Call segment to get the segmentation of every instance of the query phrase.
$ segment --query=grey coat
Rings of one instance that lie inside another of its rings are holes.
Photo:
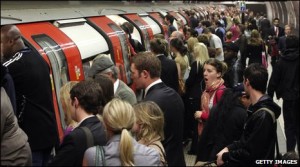
[[[137,103],[136,95],[135,94],[132,89],[123,82],[124,81],[119,80],[119,85],[116,91],[115,96],[116,97],[117,97],[128,102],[132,105],[136,103]]]
[[[14,113],[10,100],[3,87],[1,87],[1,166],[31,166],[32,162],[31,150],[28,143],[28,138],[24,131],[19,127],[16,116],[15,117]]]

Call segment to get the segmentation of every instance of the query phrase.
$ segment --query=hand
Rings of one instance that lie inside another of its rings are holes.
[[[200,119],[202,114],[202,111],[196,111],[194,115],[195,120],[196,119]]]
[[[222,157],[223,153],[228,152],[229,152],[228,148],[226,147],[220,151],[217,155],[217,166],[220,166],[224,164],[224,160],[223,162]]]

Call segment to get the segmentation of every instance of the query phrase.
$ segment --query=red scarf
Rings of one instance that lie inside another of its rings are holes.
[[[211,98],[218,88],[223,85],[224,81],[222,78],[218,80],[212,83],[214,84],[211,85],[206,87],[202,94],[201,99],[201,103],[202,111],[205,112],[209,112],[209,102]]]

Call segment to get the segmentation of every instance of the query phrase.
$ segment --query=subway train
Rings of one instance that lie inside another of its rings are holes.
[[[41,55],[49,65],[51,72],[52,89],[55,112],[60,140],[63,138],[63,130],[65,126],[63,113],[61,104],[59,101],[59,92],[62,85],[71,80],[84,80],[91,65],[93,59],[99,54],[108,54],[115,63],[120,72],[120,79],[129,85],[132,83],[130,76],[130,56],[131,56],[128,37],[120,26],[123,22],[128,22],[134,25],[133,38],[139,41],[149,50],[150,41],[155,34],[164,34],[167,40],[167,26],[164,21],[163,17],[167,14],[173,15],[176,20],[173,25],[178,29],[182,31],[182,26],[190,24],[188,17],[183,10],[195,9],[197,18],[202,19],[208,16],[206,9],[212,6],[217,6],[220,8],[225,8],[231,5],[240,6],[233,1],[224,2],[194,1],[118,1],[59,1],[55,2],[51,1],[1,1],[1,25],[14,24],[19,28],[23,36],[25,44]],[[294,31],[299,33],[299,1],[261,1],[257,2],[253,1],[246,2],[247,7],[254,11],[258,9],[266,13],[269,19],[276,17],[281,19],[282,25],[289,24],[294,27]]]

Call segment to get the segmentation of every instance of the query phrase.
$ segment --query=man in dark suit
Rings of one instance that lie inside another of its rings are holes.
[[[164,112],[165,124],[164,130],[165,138],[162,142],[166,152],[166,158],[169,166],[185,166],[185,162],[184,158],[182,141],[183,137],[183,129],[184,107],[183,101],[177,92],[164,84],[160,78],[161,68],[161,63],[157,57],[150,52],[143,52],[145,53],[140,53],[132,59],[131,66],[131,76],[133,81],[136,85],[136,89],[144,89],[145,92],[144,101],[154,101],[162,110]]]
[[[284,52],[286,48],[286,43],[285,45],[286,41],[286,37],[289,35],[291,35],[291,26],[289,25],[285,25],[284,31],[285,35],[280,37],[279,36],[278,45],[279,53],[281,56]]]
[[[172,88],[177,92],[178,92],[179,83],[178,80],[178,70],[175,61],[168,58],[163,54],[166,52],[166,48],[164,42],[166,42],[165,39],[164,39],[155,38],[150,41],[150,48],[153,54],[157,56],[161,62],[161,73],[160,77],[163,82],[168,86]]]
[[[268,44],[268,51],[271,57],[271,65],[274,67],[279,57],[279,53],[278,46],[279,38],[283,36],[284,36],[284,28],[280,27],[279,24],[280,21],[279,18],[274,18],[273,20],[273,24],[270,29],[269,32],[270,32],[269,37]]]
[[[98,83],[92,80],[88,80],[86,81],[82,81],[77,84],[71,89],[70,94],[71,101],[72,107],[72,119],[78,122],[78,126],[66,136],[63,141],[58,150],[57,154],[54,158],[48,165],[51,166],[82,166],[82,163],[85,150],[89,147],[93,146],[98,145],[102,146],[106,144],[106,135],[104,126],[96,115],[97,114],[102,111],[104,101],[103,93],[101,88]],[[86,127],[91,133],[92,138],[91,140],[81,127]],[[88,143],[89,140],[92,141],[90,146]]]

